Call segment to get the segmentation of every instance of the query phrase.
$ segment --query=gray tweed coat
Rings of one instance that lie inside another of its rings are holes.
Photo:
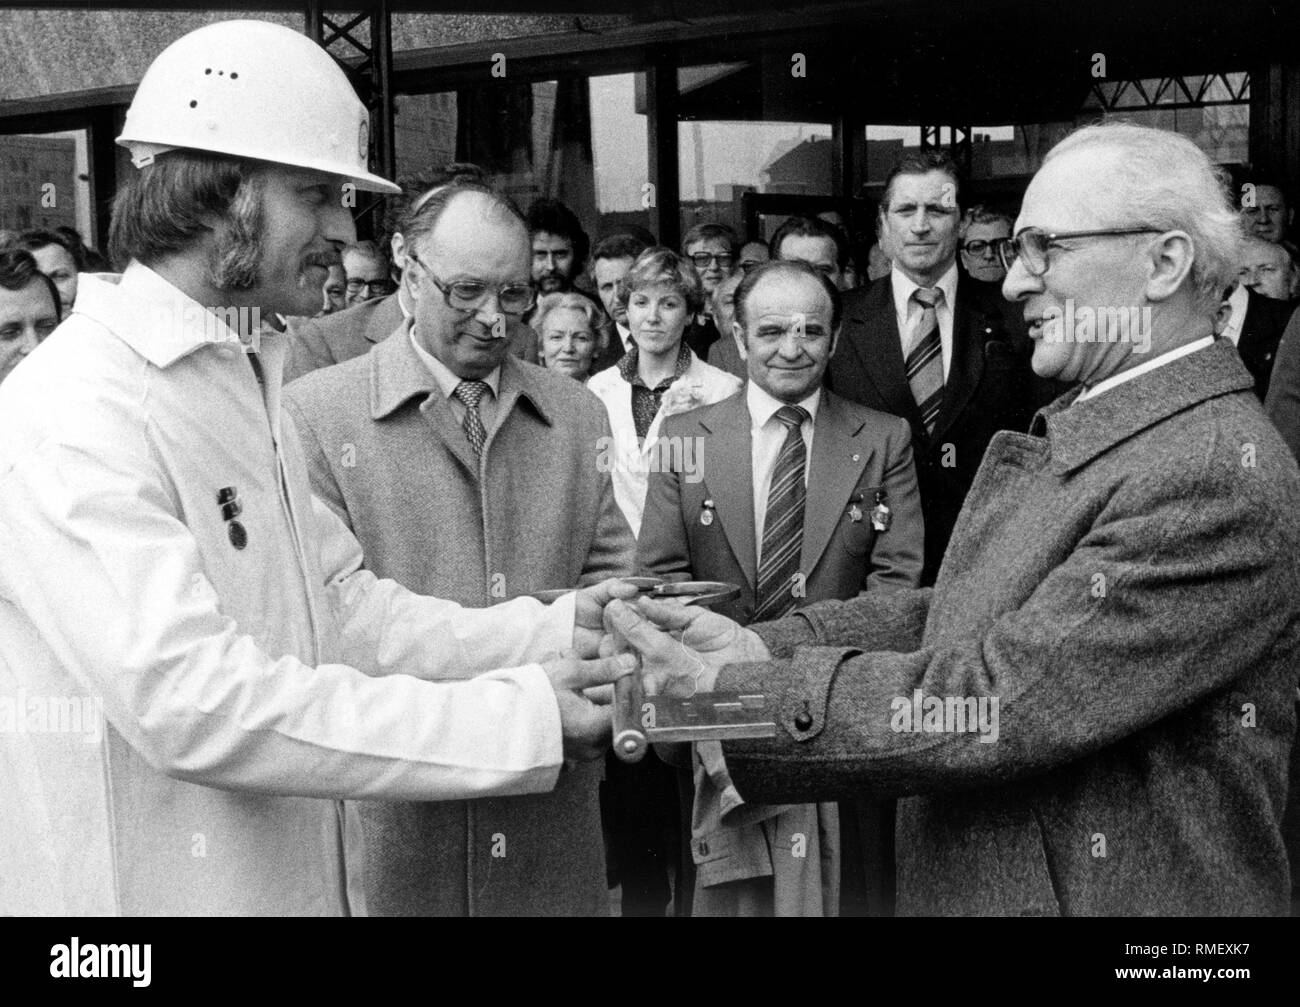
[[[899,909],[909,914],[1285,914],[1289,871],[1280,833],[1292,736],[1300,622],[1300,471],[1252,393],[1253,381],[1230,344],[1218,342],[1074,406],[1069,394],[1039,413],[1033,435],[1002,431],[994,438],[970,491],[933,590],[868,593],[852,601],[822,603],[759,629],[780,661],[724,668],[718,687],[774,692],[782,710],[777,739],[726,744],[729,771],[745,799],[770,803],[830,799],[857,794],[898,795]],[[931,697],[998,701],[997,732],[960,730],[956,717],[909,723],[901,707],[919,692],[923,711]]]

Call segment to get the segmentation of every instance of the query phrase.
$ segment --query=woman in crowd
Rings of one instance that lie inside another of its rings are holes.
[[[599,325],[596,306],[590,299],[576,292],[550,293],[540,298],[531,323],[539,338],[541,364],[546,367],[568,375],[585,383],[590,376],[594,360],[604,351],[609,336]]]
[[[742,389],[741,380],[698,359],[681,338],[690,320],[703,309],[704,295],[700,277],[689,260],[664,247],[645,249],[621,281],[619,297],[627,312],[632,346],[618,364],[596,374],[587,386],[604,401],[610,417],[614,443],[603,450],[597,462],[611,469],[615,496],[635,535],[639,534],[649,473],[667,466],[688,447],[659,442],[658,434],[663,417],[722,400]]]

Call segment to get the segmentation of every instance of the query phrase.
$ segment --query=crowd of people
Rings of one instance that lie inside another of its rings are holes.
[[[942,150],[907,150],[887,175],[871,247],[858,250],[835,215],[790,216],[769,237],[700,222],[672,249],[638,226],[589,234],[567,205],[544,197],[523,211],[476,165],[456,164],[388,182],[326,138],[263,136],[238,101],[265,101],[351,129],[367,114],[330,58],[288,28],[222,22],[193,32],[160,55],[139,87],[122,139],[140,167],[116,196],[108,252],[120,276],[73,231],[0,235],[0,695],[97,701],[105,738],[94,746],[0,722],[0,912],[603,916],[622,915],[1286,914],[1297,843],[1294,758],[1300,609],[1300,321],[1286,190],[1261,178],[1228,179],[1180,135],[1118,123],[1081,129],[1051,151],[1013,214],[970,202],[959,167]],[[769,697],[776,738],[661,746],[635,764],[609,753],[609,686],[633,665],[651,694],[717,689]],[[267,94],[235,98],[197,142],[159,97],[189,89],[206,55],[238,45],[284,75]],[[735,583],[740,595],[706,611],[638,599],[630,575]],[[358,242],[339,184],[387,194],[384,235]],[[531,596],[571,588],[548,606]]]

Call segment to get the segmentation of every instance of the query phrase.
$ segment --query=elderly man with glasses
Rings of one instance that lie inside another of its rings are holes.
[[[1085,128],[1055,146],[1028,187],[1015,236],[1001,246],[1008,272],[1003,289],[1031,322],[1034,370],[1076,386],[1037,415],[1029,433],[1002,432],[991,442],[932,589],[870,592],[850,601],[814,604],[785,619],[744,629],[715,613],[611,602],[605,617],[641,652],[651,693],[717,689],[776,696],[776,739],[722,743],[734,797],[723,806],[896,795],[899,910],[922,915],[1284,915],[1288,908],[1288,870],[1281,829],[1295,719],[1296,655],[1300,640],[1300,470],[1253,396],[1253,382],[1232,346],[1212,336],[1220,297],[1234,270],[1238,228],[1204,153],[1178,133],[1116,123]],[[1131,336],[1132,311],[1148,331],[1149,351]],[[685,644],[701,661],[682,660]]]
[[[303,437],[313,492],[343,518],[362,544],[370,571],[420,591],[481,606],[539,591],[583,585],[631,572],[636,546],[615,498],[610,474],[596,465],[599,442],[611,434],[605,408],[579,381],[516,359],[509,351],[510,335],[536,299],[530,276],[528,230],[514,205],[480,183],[457,180],[433,192],[412,215],[405,232],[403,288],[413,307],[413,319],[363,357],[309,374],[285,390],[285,405]],[[568,771],[550,795],[517,799],[431,803],[374,803],[361,806],[366,836],[366,902],[371,913],[383,915],[594,915],[608,912],[598,793],[600,766],[592,763]]]

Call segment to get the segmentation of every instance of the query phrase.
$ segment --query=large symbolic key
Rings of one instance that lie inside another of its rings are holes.
[[[619,758],[629,763],[643,759],[649,744],[772,737],[776,735],[776,724],[767,708],[766,697],[761,694],[742,694],[731,692],[701,692],[687,698],[644,696],[639,669],[615,682],[613,712],[613,748]],[[739,586],[718,582],[687,582],[664,583],[646,592],[647,596],[662,599],[681,599],[686,604],[711,605],[732,599],[740,594]],[[616,637],[616,653],[630,651],[626,642]]]

